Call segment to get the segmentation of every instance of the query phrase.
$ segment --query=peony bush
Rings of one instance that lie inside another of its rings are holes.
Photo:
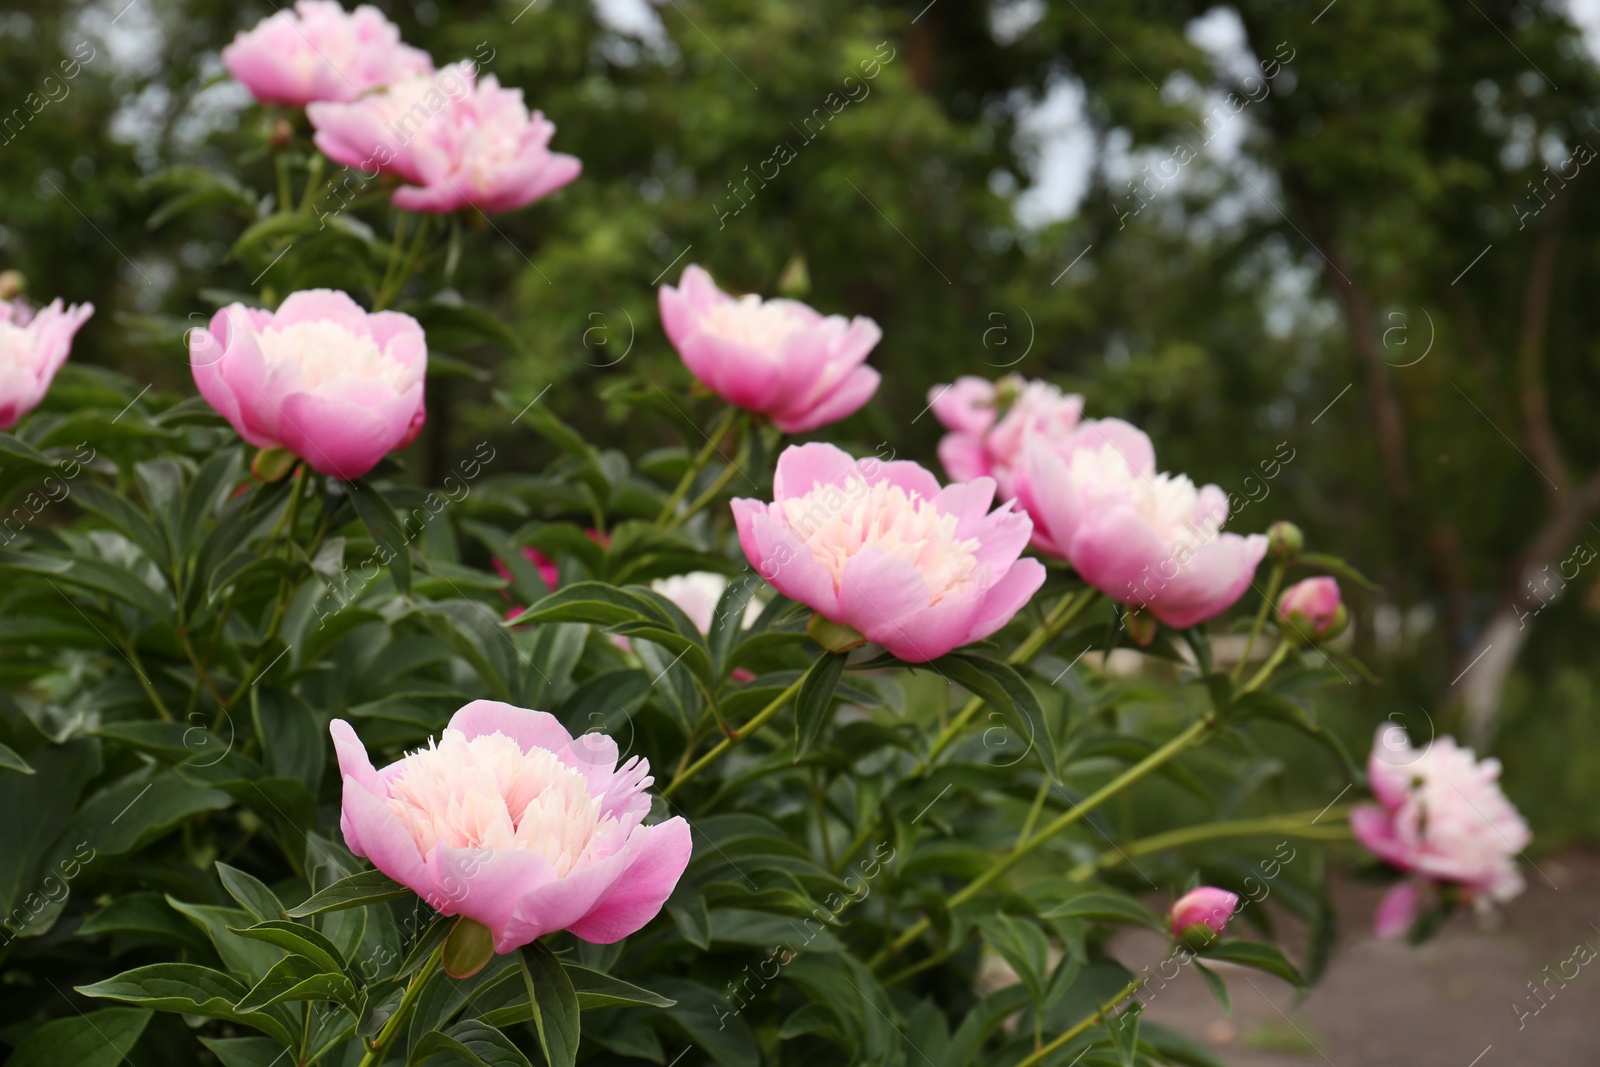
[[[234,252],[274,269],[272,289],[193,293],[192,394],[173,395],[65,361],[89,306],[0,304],[0,491],[7,505],[0,583],[0,801],[12,815],[0,852],[7,1065],[132,1063],[235,1067],[667,1062],[908,1064],[1214,1064],[1211,1052],[1142,1015],[1159,977],[1117,953],[1119,929],[1147,928],[1227,1000],[1216,962],[1256,969],[1301,988],[1316,981],[1332,943],[1325,849],[1370,849],[1374,873],[1396,883],[1376,917],[1380,935],[1425,937],[1453,909],[1514,899],[1529,830],[1498,789],[1498,765],[1440,740],[1381,730],[1365,771],[1314,715],[1310,691],[1364,672],[1339,642],[1361,575],[1281,522],[1265,534],[1228,530],[1227,494],[1162,463],[1144,431],[1043,380],[914,383],[950,433],[937,450],[947,481],[912,460],[857,455],[828,438],[877,393],[872,319],[719,288],[699,265],[659,288],[659,349],[682,359],[675,375],[617,388],[614,399],[659,393],[696,433],[647,457],[627,457],[533,403],[502,397],[511,437],[450,460],[443,485],[420,484],[405,451],[426,428],[432,322],[461,304],[453,269],[489,214],[520,209],[580,179],[580,161],[550,150],[555,124],[469,61],[437,66],[372,8],[300,0],[224,48],[225,67],[272,113],[260,148],[274,155],[278,195],[255,195]],[[1275,745],[1295,733],[1319,744],[1334,788],[1308,811],[1274,810]],[[1269,897],[1306,921],[1309,939],[1278,945],[1259,905]],[[1140,661],[1138,684],[1110,669],[1114,652]]]

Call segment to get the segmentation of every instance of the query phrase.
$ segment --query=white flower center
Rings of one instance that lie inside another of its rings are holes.
[[[389,383],[398,394],[413,384],[412,376],[403,364],[384,353],[368,334],[353,332],[337,324],[325,321],[307,321],[284,327],[270,327],[259,334],[260,347],[269,369],[287,362],[298,367],[308,388],[312,389],[338,380],[379,380]]]
[[[1144,475],[1132,471],[1128,462],[1114,446],[1108,443],[1096,449],[1080,449],[1072,453],[1069,466],[1073,480],[1092,506],[1097,490],[1109,489],[1126,494],[1135,509],[1146,520],[1168,548],[1194,543],[1198,537],[1213,538],[1226,515],[1213,516],[1203,522],[1195,517],[1200,492],[1187,476],[1163,473]]]
[[[781,502],[786,522],[832,577],[837,592],[846,563],[865,549],[874,548],[915,565],[927,582],[932,605],[971,586],[976,565],[977,539],[957,539],[957,516],[942,513],[933,502],[881,481],[863,493],[864,482],[855,477],[845,488],[819,485],[806,495]]]
[[[714,336],[750,348],[763,355],[775,357],[781,352],[784,343],[789,336],[806,326],[806,320],[795,308],[782,301],[765,301],[751,293],[734,301],[720,302],[707,311],[700,320],[700,329]]]
[[[602,796],[594,795],[584,774],[562,763],[553,752],[535,747],[524,755],[516,741],[497,732],[468,740],[460,731],[447,729],[442,739],[408,756],[388,780],[388,803],[425,856],[436,843],[455,848],[483,848],[533,851],[543,856],[560,876],[569,873],[584,857],[590,845],[617,822],[612,816],[601,817]]]

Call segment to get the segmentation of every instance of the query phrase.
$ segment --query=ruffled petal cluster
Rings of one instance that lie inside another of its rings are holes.
[[[959,482],[985,476],[995,478],[1002,500],[1014,498],[1013,471],[1020,464],[1025,444],[1036,435],[1050,442],[1064,442],[1079,424],[1084,406],[1083,396],[1065,393],[1050,383],[1009,376],[995,383],[975,376],[963,376],[951,384],[934,386],[929,393],[929,407],[948,431],[937,448],[948,478]]]
[[[398,28],[373,6],[363,5],[348,13],[335,0],[299,0],[292,11],[278,10],[247,32],[240,32],[221,54],[228,71],[262,103],[301,106],[318,101],[352,101],[370,90],[432,72],[433,64],[427,53],[401,43]]]
[[[91,304],[65,306],[59,298],[37,312],[20,301],[0,301],[0,430],[8,430],[42,401],[55,375],[69,355],[75,333],[94,313]]]

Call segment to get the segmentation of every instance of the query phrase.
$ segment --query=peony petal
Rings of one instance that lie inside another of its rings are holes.
[[[1374,935],[1381,940],[1392,940],[1404,937],[1414,924],[1420,908],[1421,890],[1417,883],[1409,880],[1394,885],[1383,898],[1374,916]]]
[[[1251,585],[1255,572],[1266,552],[1268,539],[1258,533],[1244,537],[1234,534],[1224,534],[1203,545],[1189,558],[1180,549],[1164,554],[1163,560],[1170,557],[1176,566],[1176,575],[1148,601],[1151,612],[1168,625],[1181,629],[1215,617],[1233,605]]]
[[[1009,622],[1032,598],[1042,586],[1048,574],[1042,563],[1032,558],[1018,560],[1007,569],[1003,577],[986,592],[972,623],[971,630],[963,644],[981,640],[996,632]]]
[[[610,944],[639,930],[658,914],[684,872],[691,857],[692,847],[689,824],[682,817],[675,817],[659,825],[640,827],[633,832],[628,844],[637,848],[625,871],[599,898],[582,918],[567,928],[576,936],[591,943]]]
[[[350,481],[364,476],[411,433],[415,415],[422,402],[422,386],[418,384],[380,404],[359,404],[314,393],[297,393],[283,399],[279,434],[283,444],[319,472]]]
[[[357,854],[369,859],[376,868],[424,897],[437,892],[416,843],[384,799],[360,785],[354,777],[345,777],[343,789],[343,820],[346,827],[346,844]]]
[[[560,754],[572,744],[573,737],[552,714],[520,708],[504,702],[480,699],[466,704],[452,716],[448,727],[462,733],[467,740],[484,735],[500,733],[516,741],[524,753],[540,747]]]
[[[881,380],[879,372],[869,367],[857,367],[824,397],[803,413],[793,416],[775,413],[773,417],[776,425],[785,433],[796,434],[807,432],[843,419],[855,413],[875,395]]]

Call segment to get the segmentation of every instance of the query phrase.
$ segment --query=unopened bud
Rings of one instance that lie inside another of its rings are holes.
[[[282,117],[273,122],[269,136],[270,147],[275,151],[280,151],[288,147],[294,141],[294,129],[290,122]]]
[[[0,300],[11,300],[17,297],[25,290],[26,281],[21,272],[13,269],[0,271]]]
[[[1286,566],[1294,562],[1300,555],[1304,548],[1304,536],[1299,527],[1290,522],[1281,520],[1272,524],[1267,531],[1268,545],[1267,556],[1275,563]]]

